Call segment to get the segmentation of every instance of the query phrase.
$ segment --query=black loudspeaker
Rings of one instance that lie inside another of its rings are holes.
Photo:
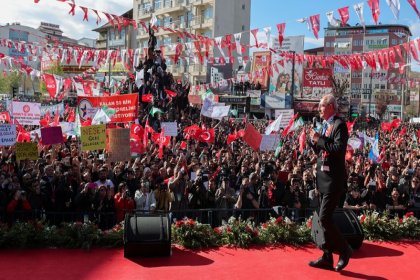
[[[169,216],[166,214],[140,214],[126,214],[125,220],[124,237],[124,257],[146,257],[167,256],[171,256],[171,226]]]
[[[333,215],[333,219],[335,224],[343,235],[349,244],[353,249],[359,249],[363,242],[364,237],[363,230],[358,218],[354,212],[349,209],[337,208]],[[322,229],[320,225],[318,213],[319,212],[315,211],[313,216],[312,223],[312,236],[315,243],[320,249],[325,242],[325,237]]]

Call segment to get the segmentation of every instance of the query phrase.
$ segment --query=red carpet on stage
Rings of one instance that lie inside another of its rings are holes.
[[[307,265],[309,261],[320,257],[320,251],[313,246],[299,247],[282,246],[278,247],[256,247],[249,249],[224,248],[195,252],[175,247],[170,258],[154,258],[124,259],[123,254],[123,249],[94,249],[90,251],[54,249],[28,250],[0,250],[0,279],[58,279],[62,280],[79,279],[180,279],[184,280],[195,279],[297,279],[372,279],[376,280],[387,279],[413,279],[419,266],[420,242],[382,243],[365,242],[360,250],[355,252],[348,266],[340,273],[312,268]],[[338,257],[334,255],[336,263]]]

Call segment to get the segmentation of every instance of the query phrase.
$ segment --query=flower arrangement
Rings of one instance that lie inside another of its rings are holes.
[[[232,217],[220,227],[213,228],[209,225],[200,223],[194,220],[186,218],[175,222],[172,226],[172,242],[191,249],[197,249],[222,246],[248,247],[255,244],[269,245],[284,244],[304,244],[312,241],[311,235],[312,219],[310,218],[304,222],[299,224],[282,217],[275,218],[271,217],[268,221],[257,226],[250,220],[244,220]],[[119,247],[123,245],[124,223],[118,224],[109,230],[103,231],[94,224],[77,222],[71,223],[65,223],[59,226],[51,226],[39,221],[32,222],[17,222],[10,227],[5,224],[0,224],[0,248],[36,248],[45,247],[78,248],[90,249],[95,246],[108,247]],[[359,217],[365,236],[366,240],[394,240],[407,239],[420,240],[420,222],[410,211],[402,217],[391,217],[387,212],[380,214],[373,212],[366,212]]]

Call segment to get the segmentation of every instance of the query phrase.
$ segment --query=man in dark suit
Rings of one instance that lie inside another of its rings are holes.
[[[323,256],[317,260],[309,262],[309,265],[316,268],[333,269],[333,251],[337,251],[340,255],[339,260],[335,268],[336,271],[340,271],[347,265],[352,254],[352,250],[341,233],[335,225],[333,221],[333,213],[335,209],[339,204],[342,196],[345,191],[347,179],[345,164],[345,158],[347,143],[349,137],[347,128],[345,122],[336,116],[338,106],[334,95],[326,95],[321,100],[319,106],[320,115],[323,120],[323,129],[319,133],[314,130],[310,131],[311,145],[318,154],[316,179],[319,190],[321,194],[321,202],[319,216],[321,227],[325,236],[325,242],[321,247],[324,252]]]

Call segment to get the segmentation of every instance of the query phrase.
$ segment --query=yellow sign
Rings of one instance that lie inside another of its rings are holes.
[[[23,160],[27,159],[32,160],[36,160],[39,158],[37,144],[35,143],[16,143],[16,160]]]
[[[105,123],[100,125],[96,125],[81,127],[81,137],[82,151],[88,151],[101,149],[105,149],[106,145],[106,127]]]

